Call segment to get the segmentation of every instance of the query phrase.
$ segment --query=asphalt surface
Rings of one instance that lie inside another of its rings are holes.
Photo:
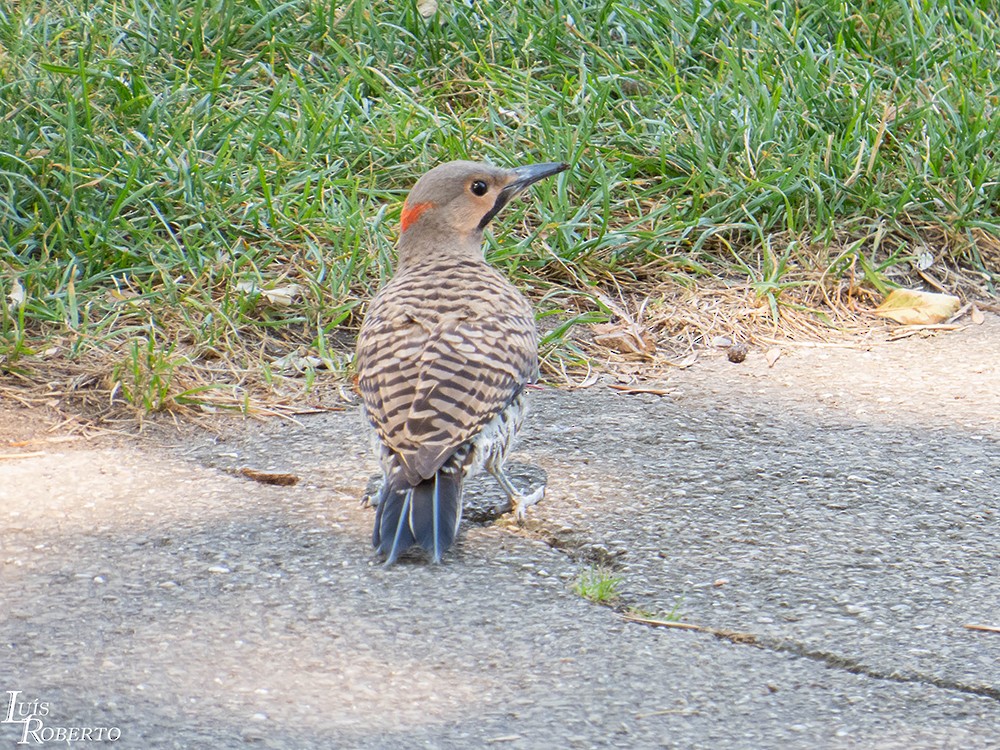
[[[0,723],[0,747],[16,747],[26,727],[56,746],[59,728],[118,729],[121,748],[553,748],[1000,748],[1000,634],[964,626],[1000,626],[1000,324],[993,318],[960,332],[858,348],[788,347],[772,368],[757,351],[740,366],[708,353],[692,368],[670,374],[666,396],[620,393],[599,384],[581,391],[538,391],[516,459],[548,475],[549,492],[525,526],[465,523],[458,545],[439,567],[415,559],[387,569],[376,562],[369,547],[372,511],[356,502],[375,467],[358,410],[222,425],[219,432],[159,429],[142,438],[55,442],[38,414],[5,408],[0,414],[8,439],[36,441],[0,450],[0,718],[8,718],[11,691],[18,691],[13,721]],[[599,562],[621,580],[617,609],[589,603],[572,590],[582,571]],[[625,621],[628,607],[656,620],[668,613],[705,631],[659,628]],[[242,467],[297,476],[295,486],[266,485],[238,473]],[[472,494],[480,504],[501,500],[500,490],[486,480]]]

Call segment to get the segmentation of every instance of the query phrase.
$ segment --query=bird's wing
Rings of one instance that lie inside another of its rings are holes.
[[[416,311],[399,309],[369,315],[359,337],[358,352],[359,386],[372,422],[383,442],[399,456],[411,480],[433,476],[450,455],[507,405],[537,373],[537,338],[530,308],[518,306],[507,314],[470,308],[435,317],[434,323],[424,322]]]
[[[394,305],[380,304],[377,297],[364,321],[358,337],[356,361],[358,384],[366,409],[368,417],[383,443],[397,451],[403,427],[413,401],[415,386],[420,376],[420,358],[429,338],[430,331],[419,323],[417,318],[404,308]]]
[[[429,338],[421,360],[420,376],[416,386],[413,403],[403,431],[403,438],[416,449],[402,458],[416,473],[425,478],[432,476],[456,449],[473,436],[516,397],[537,372],[537,343],[533,320],[514,315],[492,315],[471,319],[442,321]]]

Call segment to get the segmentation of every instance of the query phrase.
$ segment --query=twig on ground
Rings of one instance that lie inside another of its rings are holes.
[[[713,630],[695,624],[641,617],[627,614],[622,615],[624,620],[653,627],[660,627],[676,629],[691,630],[701,632],[715,633]]]
[[[1000,626],[996,626],[975,624],[964,624],[963,627],[970,630],[983,632],[1000,633]]]
[[[660,396],[666,396],[671,395],[672,391],[665,388],[632,386],[619,384],[608,384],[608,388],[626,394],[650,394]]]

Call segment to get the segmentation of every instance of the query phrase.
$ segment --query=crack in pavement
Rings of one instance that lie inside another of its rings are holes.
[[[622,615],[626,621],[650,627],[664,627],[698,631],[738,645],[745,645],[776,653],[785,653],[822,664],[830,668],[879,680],[900,683],[920,684],[987,698],[1000,702],[1000,688],[985,684],[977,684],[947,679],[919,672],[888,671],[865,663],[860,659],[810,647],[804,643],[783,637],[757,635],[753,633],[679,622],[655,620],[632,616],[627,613],[645,610],[641,602],[627,601],[619,596],[614,602],[593,604],[609,608]],[[506,497],[499,499],[491,489],[492,477],[474,478],[467,489],[467,501],[463,520],[478,526],[496,526],[516,535],[534,539],[559,552],[573,563],[602,567],[609,570],[622,570],[622,557],[628,550],[608,546],[594,541],[583,531],[530,518],[524,523],[516,524],[509,519],[510,503]],[[544,470],[532,464],[510,464],[511,473],[528,486],[544,485],[546,478]],[[381,478],[373,475],[372,481]]]
[[[917,683],[989,698],[1000,702],[1000,689],[987,685],[970,684],[915,672],[908,673],[894,672],[887,672],[868,665],[859,660],[834,653],[810,648],[800,643],[787,639],[771,637],[758,638],[756,644],[761,648],[776,652],[788,653],[822,663],[832,668],[876,679],[902,683]],[[742,641],[732,641],[738,643]]]
[[[630,612],[645,611],[641,602],[628,601],[619,596],[614,602],[605,603],[591,602],[609,608],[621,615],[625,621],[649,627],[664,627],[705,633],[737,645],[752,646],[765,651],[789,654],[823,664],[830,668],[879,680],[901,683],[920,684],[987,698],[1000,702],[1000,688],[985,684],[972,684],[917,672],[886,671],[867,664],[861,660],[833,652],[812,648],[803,643],[791,639],[772,636],[762,636],[749,632],[732,630],[675,621],[665,621],[630,615]],[[608,551],[603,545],[591,543],[579,532],[569,532],[565,529],[553,529],[543,522],[530,526],[517,527],[498,521],[497,525],[536,539],[564,555],[574,563],[587,563],[612,568],[620,568],[619,558],[625,550]]]
[[[626,621],[650,627],[670,627],[705,633],[737,645],[746,645],[777,653],[786,653],[823,664],[831,668],[875,679],[901,683],[915,683],[989,698],[1000,702],[1000,688],[982,684],[971,684],[915,672],[888,672],[869,665],[860,660],[832,652],[811,648],[804,644],[787,638],[768,636],[759,636],[753,633],[698,625],[692,623],[668,622],[636,617],[623,616]],[[616,611],[641,610],[642,605],[620,600],[610,607]]]
[[[975,685],[913,672],[909,673],[889,672],[872,667],[861,661],[832,652],[814,649],[791,639],[757,635],[749,632],[715,628],[688,623],[656,620],[624,615],[626,621],[650,627],[666,627],[705,633],[737,645],[747,645],[774,652],[789,654],[821,663],[831,668],[876,679],[902,683],[915,683],[989,698],[1000,701],[1000,689],[987,685]],[[638,609],[640,605],[630,604],[620,601],[612,609]]]

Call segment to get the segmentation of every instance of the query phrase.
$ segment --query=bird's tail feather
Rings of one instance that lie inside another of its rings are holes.
[[[416,543],[431,554],[434,562],[438,562],[455,540],[461,516],[462,504],[462,479],[459,473],[442,469],[433,477],[414,486],[407,483],[400,472],[386,480],[377,509],[372,544],[385,558],[386,564],[393,564],[400,554]]]

